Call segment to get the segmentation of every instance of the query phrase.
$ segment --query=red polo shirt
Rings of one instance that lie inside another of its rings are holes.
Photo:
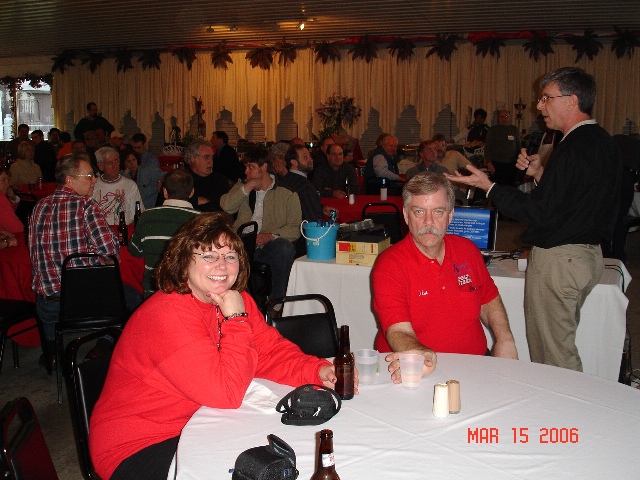
[[[480,319],[481,306],[493,300],[499,293],[485,265],[480,251],[470,240],[454,235],[445,235],[445,256],[442,265],[421,253],[416,246],[411,235],[407,235],[404,239],[382,253],[375,264],[372,274],[373,305],[383,333],[394,323],[410,321],[420,342],[437,352],[472,354],[482,355],[486,353],[487,343]],[[382,335],[378,333],[375,347],[381,352],[390,352],[391,349]]]

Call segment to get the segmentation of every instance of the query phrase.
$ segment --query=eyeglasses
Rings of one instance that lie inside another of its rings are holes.
[[[78,177],[83,177],[87,178],[91,180],[92,179],[97,178],[97,175],[96,175],[92,173],[88,174],[72,174],[69,176]]]
[[[220,254],[217,252],[207,252],[205,253],[193,253],[193,254],[201,257],[205,262],[210,263],[216,263],[221,256],[227,264],[235,264],[239,262],[239,258],[237,252],[232,252],[225,254]]]
[[[546,104],[549,99],[564,97],[572,95],[561,95],[553,96],[543,95],[542,97],[538,99],[538,103]]]

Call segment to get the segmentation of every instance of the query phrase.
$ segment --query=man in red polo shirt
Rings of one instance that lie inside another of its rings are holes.
[[[372,273],[374,308],[381,326],[376,342],[377,350],[394,352],[386,357],[394,383],[401,383],[401,373],[399,369],[399,353],[419,353],[425,356],[423,375],[431,373],[436,367],[436,352],[441,352],[486,355],[487,344],[481,321],[491,329],[495,339],[492,355],[499,357],[518,359],[517,352],[505,309],[497,289],[486,268],[480,251],[471,241],[458,236],[445,233],[452,218],[455,197],[451,183],[443,176],[430,172],[423,172],[412,178],[403,189],[404,217],[411,234],[382,253],[378,259]]]

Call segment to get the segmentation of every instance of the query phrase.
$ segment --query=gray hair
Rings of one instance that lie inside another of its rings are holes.
[[[119,161],[119,154],[116,150],[111,147],[100,147],[95,153],[96,159],[98,165],[102,165],[106,159],[110,157],[116,157]]]
[[[90,165],[90,157],[86,154],[76,153],[74,154],[68,154],[63,156],[57,163],[55,169],[55,176],[56,184],[60,186],[66,185],[66,176],[78,174],[80,162],[85,161]]]
[[[594,76],[579,68],[573,67],[563,67],[555,70],[546,74],[541,81],[541,88],[544,88],[551,83],[556,82],[562,95],[576,95],[578,98],[578,104],[580,111],[590,116],[595,102],[596,92],[596,84]]]
[[[184,155],[184,159],[186,164],[190,164],[190,160],[195,157],[199,155],[199,150],[201,146],[205,146],[211,148],[212,147],[210,142],[202,139],[199,139],[192,142],[185,148]]]
[[[291,145],[281,142],[279,142],[274,145],[271,148],[269,152],[269,157],[270,161],[272,159],[278,154],[286,155],[286,153]]]
[[[431,195],[444,188],[447,199],[447,204],[449,211],[453,210],[455,203],[455,194],[451,183],[447,178],[442,175],[427,171],[419,173],[410,179],[404,186],[402,194],[403,202],[406,209],[414,195]]]

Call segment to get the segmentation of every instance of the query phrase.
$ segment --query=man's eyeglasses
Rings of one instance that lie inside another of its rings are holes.
[[[572,95],[561,95],[553,96],[543,95],[542,97],[538,99],[538,103],[546,104],[549,99],[564,97]]]
[[[221,256],[227,264],[235,264],[239,262],[239,258],[238,253],[232,252],[225,254],[220,254],[217,252],[207,252],[205,253],[193,253],[193,255],[199,256],[208,263],[216,263]]]
[[[69,176],[78,177],[83,177],[87,178],[91,180],[92,179],[97,178],[97,176],[95,174],[91,173],[89,174],[72,174]]]

